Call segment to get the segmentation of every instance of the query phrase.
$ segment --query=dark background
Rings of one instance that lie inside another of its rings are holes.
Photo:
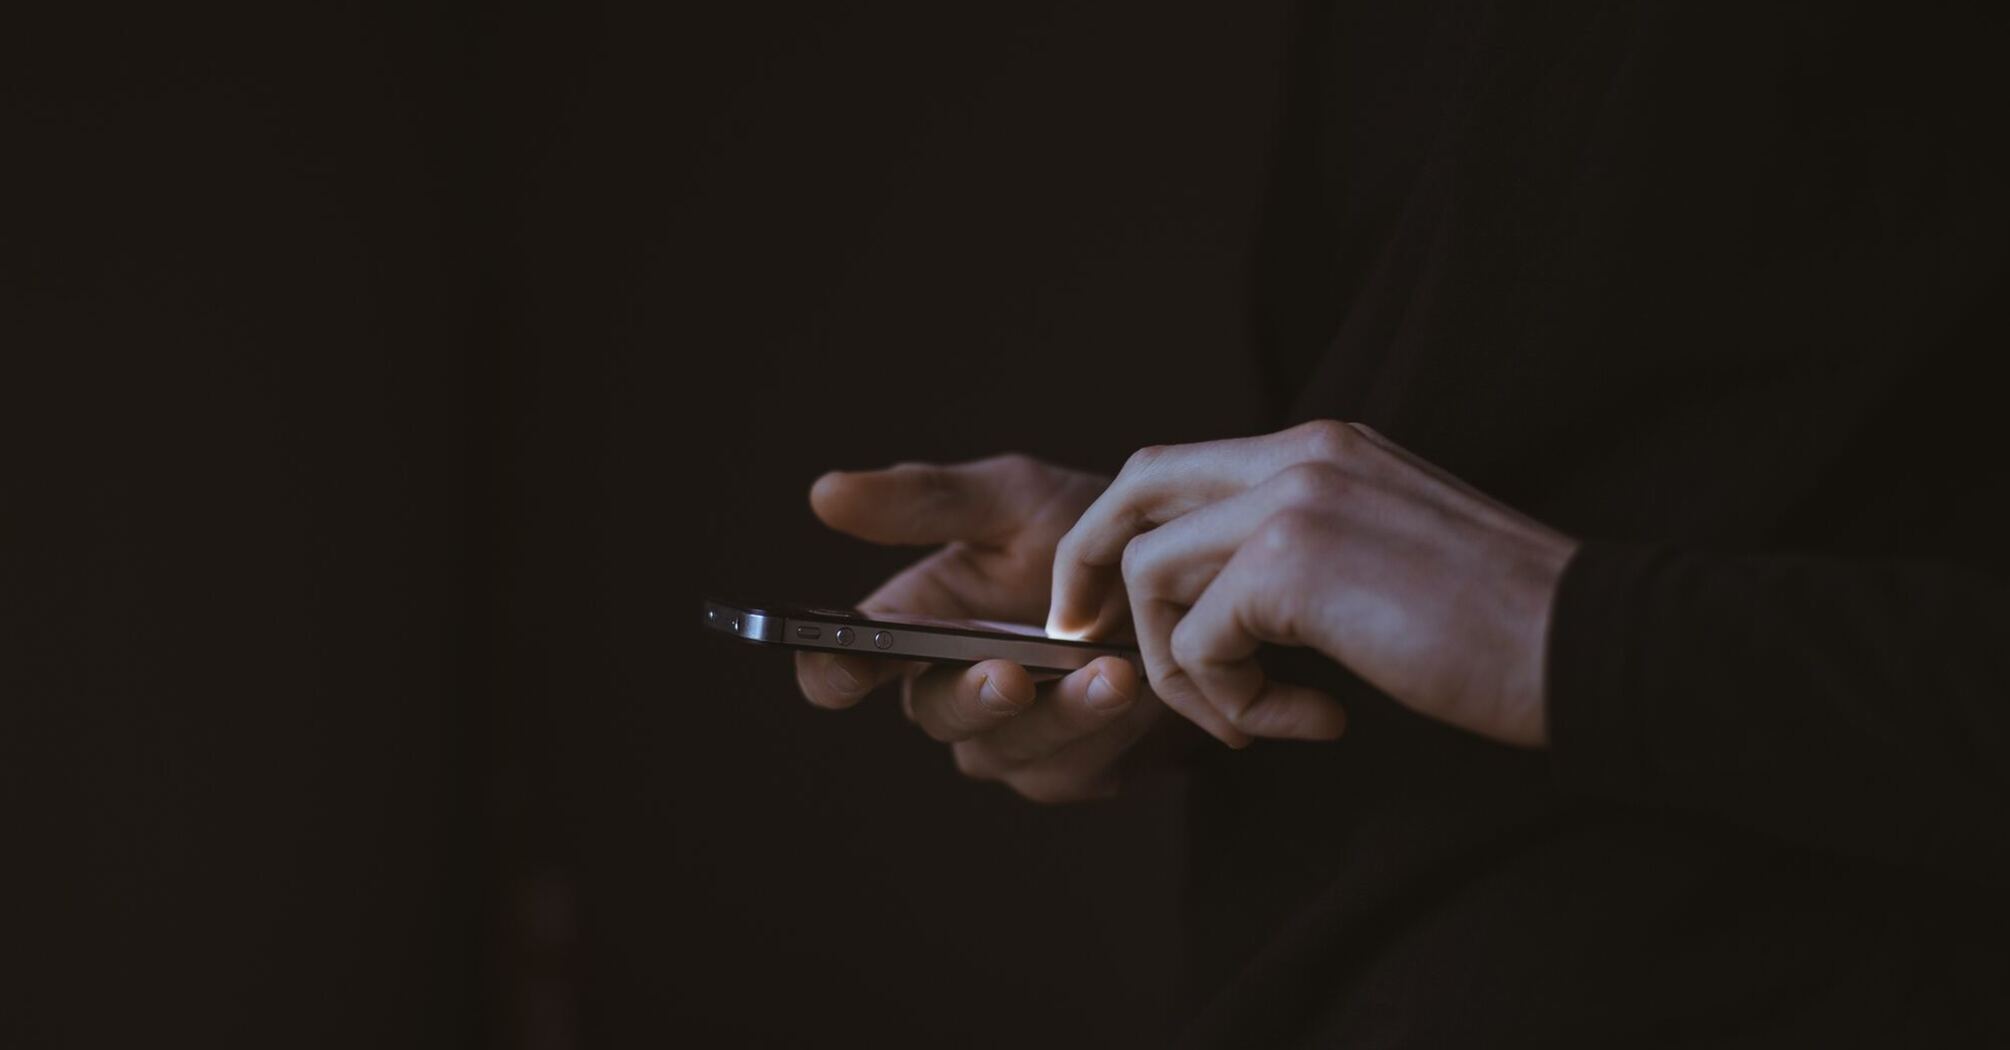
[[[5,825],[0,1044],[14,1045],[567,1046],[794,1044],[858,1036],[893,1045],[1155,1045],[1178,1012],[1179,810],[1166,791],[1085,808],[1041,808],[955,775],[945,750],[904,725],[886,695],[836,715],[796,699],[787,660],[699,636],[695,604],[709,590],[847,602],[909,558],[822,532],[803,496],[821,470],[1021,450],[1109,471],[1136,445],[1250,431],[1262,424],[1244,333],[1244,256],[1266,165],[1286,37],[1282,2],[1193,10],[1124,3],[780,5],[317,5],[312,16],[241,5],[45,13],[1,28],[0,274],[0,786]]]

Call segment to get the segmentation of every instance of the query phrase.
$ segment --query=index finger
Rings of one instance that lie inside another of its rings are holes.
[[[1277,442],[1264,438],[1244,438],[1175,446],[1149,446],[1134,453],[1108,488],[1083,513],[1056,547],[1051,602],[1046,628],[1049,634],[1067,637],[1092,636],[1106,628],[1112,593],[1119,579],[1119,565],[1123,549],[1133,537],[1195,508],[1236,492],[1289,464]]]

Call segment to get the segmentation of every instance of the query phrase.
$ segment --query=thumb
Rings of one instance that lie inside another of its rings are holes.
[[[964,464],[942,465],[907,463],[879,470],[855,472],[834,471],[819,477],[810,490],[810,504],[817,517],[832,528],[871,542],[889,545],[933,545],[959,541],[992,545],[1008,540],[1023,522],[1026,509],[1040,503],[1042,467],[1024,456],[1003,456]]]

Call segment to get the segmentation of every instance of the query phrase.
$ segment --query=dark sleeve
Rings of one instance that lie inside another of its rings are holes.
[[[1710,555],[1656,546],[1585,543],[1565,573],[1554,607],[1548,655],[1549,729],[1556,775],[1564,788],[1617,801],[1700,813],[1794,843],[1977,879],[2000,879],[2010,871],[2010,587],[1997,569],[1972,565]]]

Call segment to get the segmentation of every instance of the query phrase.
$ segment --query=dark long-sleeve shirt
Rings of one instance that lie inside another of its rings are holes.
[[[1421,719],[1307,653],[1282,657],[1342,693],[1355,717],[1338,745],[1269,744],[1204,760],[1192,783],[1191,921],[1197,966],[1196,1045],[2010,1046],[2010,580],[2004,573],[2010,440],[1992,367],[2005,352],[2006,189],[1997,15],[1847,6],[1439,2],[1312,5],[1304,22],[1256,272],[1259,330],[1286,417],[1362,420],[1498,498],[1585,540],[1556,596],[1547,657],[1550,749],[1518,752]]]

